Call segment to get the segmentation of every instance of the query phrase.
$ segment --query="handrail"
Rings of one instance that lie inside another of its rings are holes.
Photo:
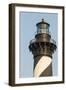
[[[53,39],[51,39],[50,42],[56,44],[56,41]]]
[[[50,42],[56,45],[56,41],[54,39],[50,39]],[[36,42],[36,39],[32,39],[30,42],[31,45],[33,43]]]
[[[37,39],[32,39],[30,42],[30,44],[34,43],[36,40]]]

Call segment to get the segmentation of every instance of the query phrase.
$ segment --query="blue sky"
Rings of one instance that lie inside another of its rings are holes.
[[[28,47],[29,45],[30,40],[32,40],[35,36],[37,30],[36,23],[40,22],[43,17],[44,19],[44,20],[50,24],[50,26],[49,30],[51,33],[51,38],[55,40],[57,45],[58,41],[57,42],[58,39],[58,25],[57,27],[58,23],[57,19],[58,21],[58,17],[57,13],[44,13],[30,12],[20,12],[19,15],[19,37],[20,35],[19,40],[19,48],[20,52],[19,50],[20,55],[19,53],[20,56],[19,61],[19,67],[20,65],[19,70],[20,71],[19,76],[24,78],[24,77],[28,78],[26,77],[32,77],[33,75],[33,66],[34,62],[32,53],[30,52]],[[57,72],[58,68],[57,70],[58,64],[58,60],[57,62],[58,58],[57,53],[58,55],[57,51],[56,49],[56,51],[53,55],[53,75],[57,75]]]

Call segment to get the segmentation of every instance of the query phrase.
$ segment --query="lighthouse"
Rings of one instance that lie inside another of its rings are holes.
[[[55,40],[53,40],[49,31],[50,24],[44,21],[46,20],[42,19],[40,23],[39,21],[36,25],[37,29],[37,31],[34,39],[31,40],[29,46],[29,50],[32,52],[34,60],[33,75],[35,77],[50,76],[54,75],[53,74],[52,64],[53,58],[52,56],[57,47],[56,44]]]

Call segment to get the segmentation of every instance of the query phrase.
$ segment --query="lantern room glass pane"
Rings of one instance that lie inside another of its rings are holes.
[[[39,29],[37,30],[37,34],[40,33],[45,33],[49,34],[49,29],[48,28],[46,29]]]

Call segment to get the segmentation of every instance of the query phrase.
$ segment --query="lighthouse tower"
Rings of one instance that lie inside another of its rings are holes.
[[[52,76],[53,75],[52,64],[52,55],[56,49],[57,48],[56,43],[51,37],[50,33],[49,32],[49,28],[50,24],[48,24],[48,23],[43,20],[45,19],[42,19],[42,21],[36,24],[37,28],[37,32],[35,36],[35,37],[36,38],[31,40],[29,45],[29,49],[32,53],[34,58],[34,69],[33,73],[34,77],[47,76]]]

